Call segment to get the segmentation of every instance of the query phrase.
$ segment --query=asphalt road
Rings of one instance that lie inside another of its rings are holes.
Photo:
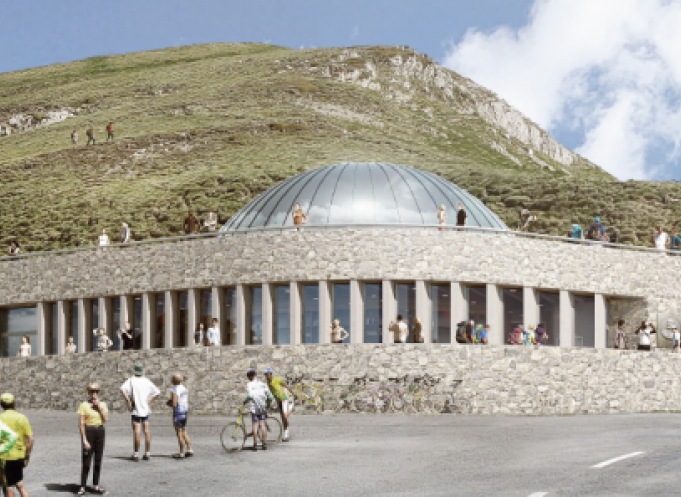
[[[188,426],[196,457],[177,461],[169,458],[178,448],[168,417],[152,417],[153,442],[151,462],[129,462],[132,451],[127,415],[114,414],[108,425],[102,484],[113,495],[258,495],[294,496],[403,495],[526,496],[597,496],[680,495],[681,450],[677,438],[681,432],[681,415],[675,414],[551,417],[350,415],[292,416],[291,441],[263,451],[246,450],[236,454],[224,454],[218,436],[228,418],[195,415]],[[76,413],[27,412],[37,441],[30,465],[24,479],[32,496],[75,494],[80,472],[80,446]],[[643,452],[595,469],[599,463],[638,452]]]

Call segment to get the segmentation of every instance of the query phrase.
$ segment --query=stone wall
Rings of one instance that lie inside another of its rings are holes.
[[[365,345],[251,346],[80,354],[72,356],[0,359],[1,390],[14,392],[21,408],[47,408],[73,411],[86,396],[85,387],[88,382],[98,381],[102,387],[101,396],[117,411],[123,410],[119,389],[136,360],[142,361],[150,378],[161,388],[163,400],[159,399],[154,407],[156,411],[166,411],[165,400],[169,395],[171,375],[176,372],[184,373],[190,391],[192,408],[195,412],[230,413],[244,398],[246,369],[253,368],[260,372],[271,366],[280,377],[295,376],[309,383],[347,384],[359,379],[368,383],[390,383],[403,375],[421,376],[428,374],[438,378],[444,389],[450,391],[457,380],[463,380],[459,392],[470,401],[473,414],[502,414],[523,415],[673,411],[681,409],[681,354],[672,354],[667,351],[647,352],[548,347],[470,346],[437,344],[423,345]]]

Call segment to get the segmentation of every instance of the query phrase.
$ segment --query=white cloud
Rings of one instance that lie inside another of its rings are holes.
[[[549,131],[571,128],[583,132],[584,138],[577,151],[621,179],[655,177],[661,175],[665,164],[676,162],[681,155],[681,60],[678,51],[681,46],[681,2],[669,0],[535,0],[528,22],[519,29],[501,27],[489,33],[470,30],[458,44],[452,45],[444,61],[444,65],[491,89]]]

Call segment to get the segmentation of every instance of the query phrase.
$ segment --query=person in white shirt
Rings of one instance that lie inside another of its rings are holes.
[[[274,398],[267,385],[257,379],[255,371],[251,369],[247,373],[247,377],[249,381],[247,385],[247,396],[243,404],[250,403],[250,409],[252,420],[252,429],[254,440],[253,450],[257,450],[258,425],[260,422],[262,438],[262,449],[267,451],[267,426],[266,428],[267,409]]]
[[[112,340],[107,336],[104,328],[93,329],[93,333],[97,338],[97,351],[102,352],[106,351],[113,346]]]
[[[639,341],[638,350],[651,350],[651,335],[656,334],[656,330],[652,323],[647,323],[643,321],[640,327],[634,332],[639,335]]]
[[[204,221],[204,226],[208,232],[216,232],[217,218],[214,213],[210,210],[207,217]]]
[[[68,355],[73,354],[77,352],[77,347],[75,346],[73,337],[69,337],[68,340],[67,344],[65,348],[65,354]]]
[[[217,318],[212,318],[212,326],[208,329],[206,334],[207,336],[209,346],[221,346],[221,336]]]
[[[106,246],[110,244],[109,238],[105,231],[104,227],[101,234],[98,238],[98,245],[101,246]]]
[[[153,401],[160,393],[159,389],[148,379],[144,377],[144,366],[139,362],[133,366],[132,372],[134,376],[130,378],[122,385],[120,390],[126,401],[128,409],[131,413],[133,430],[133,434],[134,452],[131,458],[134,462],[139,462],[140,432],[140,424],[144,428],[146,450],[143,459],[150,460],[151,436],[148,419],[151,412],[150,406]]]
[[[182,384],[183,378],[179,373],[172,376],[172,382],[173,386],[171,396],[167,403],[168,406],[173,408],[173,424],[177,434],[180,451],[172,457],[177,459],[194,456],[191,446],[191,442],[186,430],[189,407],[189,394],[187,388]]]
[[[122,228],[120,236],[120,242],[123,244],[129,243],[131,234],[130,229],[127,223],[126,222],[122,222]]]
[[[26,336],[22,336],[22,343],[17,354],[17,357],[29,357],[31,356],[31,352],[30,337]]]
[[[397,319],[397,323],[391,321],[389,328],[393,333],[394,337],[394,343],[406,343],[409,332],[408,324],[403,321],[403,316],[398,314]]]
[[[657,231],[652,235],[652,239],[654,243],[656,249],[661,250],[666,250],[670,242],[670,238],[668,234],[664,232],[662,226],[658,226]]]

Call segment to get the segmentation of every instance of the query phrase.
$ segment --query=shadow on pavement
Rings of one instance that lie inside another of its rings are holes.
[[[67,493],[76,494],[80,488],[80,486],[76,484],[65,484],[49,483],[45,484],[45,488],[49,491],[54,492],[60,492]]]

